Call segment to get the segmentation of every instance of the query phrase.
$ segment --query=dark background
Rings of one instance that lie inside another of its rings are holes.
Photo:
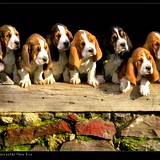
[[[160,31],[160,4],[152,4],[146,3],[142,4],[128,3],[114,3],[100,3],[102,4],[94,3],[79,3],[75,4],[71,3],[63,3],[59,4],[55,3],[41,4],[29,4],[0,4],[0,25],[6,24],[10,24],[16,27],[20,34],[21,38],[21,42],[24,43],[26,39],[30,34],[35,33],[39,33],[44,36],[49,33],[51,28],[54,23],[60,22],[64,24],[74,33],[79,29],[85,29],[91,32],[97,36],[101,42],[103,41],[103,37],[108,30],[110,26],[114,25],[118,25],[122,27],[129,35],[134,46],[135,47],[143,45],[145,39],[147,35],[150,31]]]

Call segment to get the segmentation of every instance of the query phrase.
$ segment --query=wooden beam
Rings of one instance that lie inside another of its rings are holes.
[[[151,94],[148,96],[140,96],[138,93],[138,87],[134,88],[129,92],[125,94],[119,92],[119,86],[111,83],[103,84],[98,87],[94,88],[86,84],[75,85],[71,84],[61,83],[56,83],[52,85],[33,85],[27,89],[21,88],[16,85],[0,85],[0,112],[33,112],[42,111],[65,112],[85,112],[83,111],[100,112],[117,112],[142,111],[160,111],[160,84],[151,84]]]

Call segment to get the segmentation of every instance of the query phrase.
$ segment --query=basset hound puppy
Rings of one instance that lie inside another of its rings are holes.
[[[18,69],[18,73],[20,77],[20,83],[19,81],[20,86],[25,88],[30,86],[32,81],[35,84],[47,84],[46,79],[43,78],[44,68],[46,69],[44,70],[50,70],[51,67],[52,69],[52,63],[51,59],[50,52],[48,45],[45,39],[40,35],[36,33],[35,33],[30,36],[29,37],[24,45],[23,44],[21,55],[18,60],[18,64],[17,65]],[[54,80],[53,76],[48,78]]]
[[[143,46],[145,48],[148,50],[149,50],[153,57],[155,61],[159,72],[160,72],[160,33],[158,32],[150,32],[147,36],[145,43]],[[160,83],[160,78],[159,81]]]
[[[3,70],[5,78],[3,77],[5,80],[10,79],[10,84],[14,84],[14,83],[17,79],[17,74],[16,59],[17,55],[16,51],[18,51],[20,47],[20,40],[19,33],[16,29],[16,28],[10,25],[2,25],[0,28],[0,53],[1,67],[4,67]],[[2,84],[4,83],[6,82],[2,82]],[[2,65],[3,64],[5,65]]]
[[[95,36],[85,30],[79,30],[75,33],[74,38],[71,44],[69,59],[70,78],[70,83],[77,84],[81,83],[80,75],[78,74],[87,74],[87,81],[89,85],[95,86],[99,85],[99,83],[95,76],[96,68],[96,62],[101,59],[102,55],[102,52],[99,46],[99,44]]]
[[[121,27],[117,26],[113,26],[107,34],[106,32],[106,37],[104,41],[103,50],[103,58],[102,56],[104,67],[104,77],[106,81],[111,81],[114,83],[119,83],[119,80],[118,73],[121,69],[123,65],[127,63],[128,59],[131,55],[132,43],[128,35]]]
[[[56,23],[56,24],[52,26],[51,32],[50,35],[47,36],[46,39],[50,49],[52,61],[53,66],[52,69],[52,73],[55,79],[55,81],[61,81],[61,80],[65,82],[69,82],[69,71],[68,67],[69,55],[69,51],[71,43],[72,39],[73,41],[73,36],[70,30],[64,25],[60,23]]]
[[[126,75],[120,81],[120,90],[125,93],[126,92],[131,89],[131,82],[134,86],[135,85],[138,83],[140,83],[140,91],[141,95],[148,95],[150,92],[149,88],[150,82],[154,82],[158,80],[159,78],[159,76],[157,68],[154,60],[153,57],[149,51],[144,48],[140,47],[136,49],[133,52],[132,56],[129,58],[126,69]]]

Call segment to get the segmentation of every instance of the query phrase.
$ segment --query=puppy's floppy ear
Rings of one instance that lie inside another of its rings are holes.
[[[50,52],[51,60],[58,61],[59,59],[59,53],[58,49],[55,45],[51,40],[51,36],[49,35],[47,36],[46,37],[46,41],[49,47]]]
[[[131,50],[133,46],[131,41],[128,35],[126,33],[127,43],[128,43],[129,51]]]
[[[157,81],[159,78],[159,73],[155,62],[153,58],[152,56],[151,61],[153,68],[153,74],[147,78],[149,79],[149,80],[153,82]]]
[[[22,48],[22,57],[24,64],[24,68],[29,72],[31,72],[31,68],[30,59],[31,59],[30,54],[29,55],[30,49],[29,44],[24,44]]]
[[[47,48],[47,52],[49,60],[48,64],[44,64],[43,68],[44,70],[48,70],[52,69],[52,61],[49,45]]]
[[[68,32],[68,37],[71,43],[73,39],[73,37],[72,33],[68,30],[67,34]]]
[[[136,81],[135,68],[133,63],[133,59],[131,58],[130,57],[127,64],[126,73],[126,77],[132,84],[136,85]]]
[[[81,60],[77,49],[75,45],[71,45],[70,49],[69,60],[69,65],[70,69],[79,69],[81,62]]]
[[[98,42],[95,36],[93,36],[94,38],[96,50],[96,54],[93,58],[93,61],[97,61],[101,59],[102,57],[102,52]]]

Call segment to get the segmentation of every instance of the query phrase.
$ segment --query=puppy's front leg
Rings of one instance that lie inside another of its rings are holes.
[[[19,81],[19,85],[24,88],[29,87],[31,84],[31,82],[29,74],[26,70],[22,68],[23,69],[18,70],[18,74],[19,74],[21,80]]]
[[[45,82],[42,75],[43,75],[43,66],[39,66],[34,72],[34,84],[38,84],[43,85]]]
[[[79,75],[79,73],[76,69],[74,70],[70,70],[70,75],[71,79],[70,77],[70,83],[75,84],[80,84],[81,82]]]
[[[150,90],[149,87],[150,83],[147,79],[143,78],[142,79],[140,83],[140,91],[141,95],[148,96],[146,95],[150,94]]]
[[[52,73],[52,70],[46,70],[44,71],[44,75],[45,79],[44,77],[45,84],[51,84],[55,83],[55,79]]]
[[[93,64],[91,68],[88,73],[88,84],[89,84],[95,87],[98,85],[99,85],[99,83],[96,78],[95,76],[96,68],[96,62],[93,62]]]
[[[129,80],[127,80],[124,76],[120,81],[120,91],[124,93],[125,93],[131,89],[131,84]]]

